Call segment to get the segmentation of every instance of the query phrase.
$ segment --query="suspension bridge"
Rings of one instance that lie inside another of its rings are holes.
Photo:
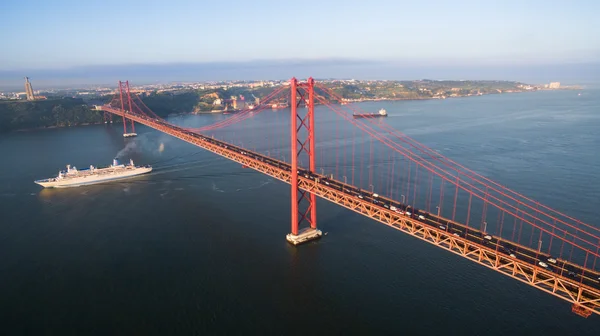
[[[286,85],[277,87],[256,106],[240,111],[209,125],[194,127],[173,124],[152,112],[138,96],[131,94],[128,82],[119,82],[119,91],[112,101],[95,109],[104,112],[107,120],[114,115],[123,119],[124,136],[135,136],[134,121],[175,137],[291,185],[291,232],[285,238],[294,245],[320,238],[322,233],[317,226],[317,197],[327,200],[409,235],[448,251],[571,303],[573,312],[584,317],[600,313],[600,272],[597,265],[600,249],[600,228],[576,219],[533,200],[461,165],[392,128],[379,117],[353,118],[366,113],[343,99],[332,89],[312,80],[300,81],[294,78]],[[242,123],[259,113],[274,113],[277,124],[264,126],[264,132],[245,131]],[[290,114],[271,108],[288,103]],[[328,123],[328,132],[319,132],[319,124]],[[318,104],[319,114],[314,112]]]

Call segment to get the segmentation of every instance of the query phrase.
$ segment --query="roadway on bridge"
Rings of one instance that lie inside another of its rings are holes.
[[[322,189],[341,194],[359,204],[368,205],[390,215],[395,212],[397,217],[403,217],[410,218],[410,222],[417,223],[441,234],[454,235],[462,242],[464,249],[469,243],[468,251],[476,251],[476,249],[492,251],[497,255],[504,254],[508,260],[512,259],[516,262],[532,266],[533,274],[535,280],[535,269],[542,269],[548,272],[555,274],[557,278],[572,279],[561,284],[565,290],[569,292],[568,297],[555,294],[557,283],[556,281],[553,289],[544,289],[530,281],[527,275],[522,280],[548,292],[574,303],[573,311],[586,317],[593,311],[598,313],[597,308],[598,304],[595,293],[600,289],[600,275],[597,271],[585,268],[569,261],[552,258],[551,256],[519,244],[498,237],[494,237],[481,231],[393,200],[319,174],[305,170],[299,169],[298,174],[300,178],[312,181]],[[168,123],[163,120],[113,109],[109,106],[95,106],[99,110],[104,110],[139,122],[148,126],[164,132],[228,158],[240,162],[242,157],[251,162],[255,162],[263,167],[270,167],[277,171],[291,173],[291,165],[271,158],[258,153],[223,142]],[[587,287],[593,297],[580,297],[583,287]],[[398,223],[385,223],[415,236],[414,232],[405,231]],[[587,310],[579,305],[580,298],[587,303]],[[285,182],[289,182],[286,177],[277,177]],[[225,153],[235,154],[233,157]],[[546,279],[539,283],[547,283]]]
[[[338,191],[371,203],[384,209],[408,216],[413,220],[417,220],[439,230],[445,231],[468,240],[473,243],[504,253],[508,256],[545,269],[565,277],[569,277],[590,287],[600,289],[600,273],[594,270],[588,269],[565,260],[556,259],[549,255],[499,237],[495,237],[484,232],[427,212],[379,195],[303,169],[299,169],[298,174],[304,177],[337,190]],[[287,171],[291,171],[290,164],[205,136],[190,131],[156,119],[141,116],[137,116],[150,122],[157,123],[194,137],[237,153]]]

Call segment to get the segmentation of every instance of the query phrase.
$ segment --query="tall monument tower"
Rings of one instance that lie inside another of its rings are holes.
[[[26,82],[25,83],[25,87],[27,99],[28,101],[32,101],[36,98],[34,96],[32,87],[28,77],[25,77]]]

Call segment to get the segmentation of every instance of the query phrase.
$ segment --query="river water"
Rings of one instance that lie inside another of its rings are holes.
[[[329,235],[317,242],[295,248],[284,241],[289,229],[289,186],[141,125],[136,140],[123,140],[121,126],[111,124],[0,135],[0,311],[5,335],[44,334],[141,334],[315,334],[500,335],[544,334],[561,335],[600,335],[600,317],[584,319],[571,313],[568,303],[322,200],[318,204],[319,227]],[[600,225],[600,158],[600,90],[582,90],[497,95],[443,100],[363,103],[364,110],[387,109],[387,123],[458,162],[524,194],[593,225]],[[131,180],[69,189],[43,190],[32,181],[54,175],[64,165],[108,164],[115,155],[132,158],[139,164],[154,164],[154,173]],[[171,119],[180,124],[210,124],[219,116],[191,115]],[[277,113],[267,113],[246,124],[245,131],[258,133]]]

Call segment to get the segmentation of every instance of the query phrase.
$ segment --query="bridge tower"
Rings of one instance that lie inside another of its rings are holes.
[[[316,195],[300,189],[298,186],[299,181],[298,176],[298,159],[303,156],[308,158],[308,169],[302,166],[302,169],[315,173],[316,168],[315,161],[315,137],[314,106],[314,80],[311,76],[306,82],[299,83],[296,78],[292,78],[290,82],[291,132],[291,213],[291,233],[286,236],[287,241],[296,245],[322,237],[322,232],[317,229],[316,221]],[[306,102],[307,108],[299,111],[298,107],[302,102]],[[301,228],[305,223],[309,226]]]
[[[121,105],[121,109],[123,112],[122,119],[123,117],[123,124],[124,130],[123,137],[134,137],[138,135],[135,132],[134,121],[130,119],[131,125],[131,132],[127,132],[127,120],[125,117],[126,114],[134,110],[133,109],[129,85],[128,81],[123,82],[119,80],[119,93]],[[125,104],[124,96],[123,98],[124,92],[127,100],[127,104]]]

